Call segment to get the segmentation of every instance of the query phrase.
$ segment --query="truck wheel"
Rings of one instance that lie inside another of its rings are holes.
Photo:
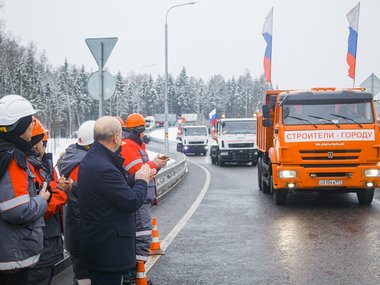
[[[278,190],[274,189],[273,184],[273,179],[271,175],[270,180],[270,188],[273,196],[274,202],[275,200],[276,205],[285,205],[287,200],[287,192],[283,190]]]
[[[268,185],[261,177],[262,189],[264,194],[268,194],[272,192],[271,191],[270,185]]]
[[[375,188],[370,188],[368,189],[361,189],[357,191],[357,197],[358,199],[360,204],[365,205],[370,205],[373,199],[374,193]]]
[[[212,164],[216,164],[216,159],[214,157],[210,156],[211,160],[211,162]]]

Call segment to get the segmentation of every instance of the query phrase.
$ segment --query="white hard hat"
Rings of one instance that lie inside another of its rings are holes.
[[[93,143],[94,141],[94,130],[95,122],[94,120],[90,120],[83,123],[82,123],[78,130],[78,145],[84,146],[85,145],[89,145]]]
[[[30,115],[34,115],[38,110],[35,110],[30,102],[24,98],[18,95],[8,95],[0,98],[0,126],[8,126],[12,125],[22,118]]]

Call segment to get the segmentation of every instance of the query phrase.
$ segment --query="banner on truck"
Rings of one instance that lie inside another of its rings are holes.
[[[369,130],[326,130],[304,131],[285,131],[285,141],[290,143],[295,142],[310,142],[333,141],[374,141],[375,139],[374,130],[367,129]]]

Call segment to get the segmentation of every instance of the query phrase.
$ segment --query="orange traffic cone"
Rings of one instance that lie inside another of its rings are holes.
[[[140,260],[137,261],[136,277],[135,284],[138,285],[147,285],[147,277],[146,277],[144,265],[144,261]]]
[[[152,217],[152,242],[150,246],[150,255],[164,255],[165,253],[161,250],[157,224],[156,217]]]

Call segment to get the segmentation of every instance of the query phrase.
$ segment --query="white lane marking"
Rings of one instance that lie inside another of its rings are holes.
[[[186,213],[181,219],[168,234],[165,238],[161,243],[161,249],[165,251],[178,234],[183,228],[192,216],[200,204],[204,197],[209,187],[210,183],[210,178],[211,176],[209,171],[204,167],[197,163],[188,161],[189,162],[194,164],[198,166],[205,171],[206,175],[206,181],[200,193],[192,205]],[[145,272],[148,272],[155,263],[160,257],[160,255],[151,255],[145,265]]]

